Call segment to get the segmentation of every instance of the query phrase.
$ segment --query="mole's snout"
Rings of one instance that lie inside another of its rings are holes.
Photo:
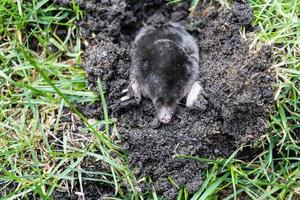
[[[159,120],[163,123],[167,124],[168,123],[171,121],[172,116],[166,114],[162,116],[159,116]]]
[[[158,117],[161,122],[166,124],[169,123],[171,122],[169,121],[171,121],[174,110],[174,108],[170,107],[161,107],[158,111]]]

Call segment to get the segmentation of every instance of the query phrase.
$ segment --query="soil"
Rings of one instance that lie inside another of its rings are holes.
[[[92,0],[88,1],[80,0],[78,3],[85,12],[85,17],[78,24],[81,28],[81,33],[85,45],[83,66],[86,70],[90,88],[97,91],[97,79],[102,79],[111,117],[116,117],[119,131],[122,137],[123,148],[128,152],[130,166],[137,177],[150,177],[157,192],[169,199],[174,199],[178,191],[169,181],[171,177],[179,187],[186,186],[190,193],[194,193],[198,188],[202,180],[201,174],[206,167],[204,163],[190,159],[178,158],[174,155],[189,155],[209,158],[226,157],[243,144],[251,144],[262,136],[267,130],[268,113],[273,100],[271,83],[275,81],[271,70],[272,60],[272,52],[270,47],[261,45],[250,49],[251,35],[257,29],[251,25],[252,15],[251,9],[245,1],[236,1],[229,10],[215,5],[199,5],[193,16],[189,15],[189,4],[185,2],[174,5],[167,5],[165,1],[159,0]],[[130,54],[131,43],[139,29],[145,24],[154,24],[165,23],[169,21],[175,21],[184,24],[189,32],[197,39],[200,51],[200,81],[207,95],[207,104],[200,109],[195,108],[189,109],[184,106],[184,101],[177,108],[175,115],[170,124],[162,124],[157,120],[155,110],[149,99],[143,99],[139,106],[133,99],[125,103],[120,103],[121,91],[129,86]],[[89,106],[83,112],[88,116],[101,116],[94,108]],[[148,184],[144,183],[139,186],[144,190],[151,188]],[[61,4],[70,4],[70,0],[55,0]]]

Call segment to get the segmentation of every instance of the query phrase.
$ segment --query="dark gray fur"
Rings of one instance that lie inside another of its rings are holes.
[[[136,87],[135,91],[137,99],[140,100],[141,95],[151,99],[158,112],[162,106],[168,107],[168,112],[173,113],[179,101],[186,96],[187,96],[193,84],[198,79],[199,73],[199,64],[198,66],[199,56],[198,47],[194,39],[183,27],[176,23],[169,23],[160,27],[148,26],[141,29],[134,42],[132,52],[132,59],[131,80],[133,87]]]

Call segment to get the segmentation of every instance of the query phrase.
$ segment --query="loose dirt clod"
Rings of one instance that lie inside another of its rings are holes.
[[[100,1],[78,2],[86,11],[85,17],[80,23],[83,37],[90,43],[85,49],[84,66],[86,70],[90,86],[95,89],[97,79],[99,78],[103,81],[110,113],[118,119],[118,125],[122,138],[124,148],[129,152],[129,158],[131,167],[137,176],[150,176],[156,190],[173,200],[178,190],[169,182],[170,176],[181,187],[186,186],[191,193],[195,192],[201,183],[201,173],[206,166],[198,161],[180,158],[176,158],[175,155],[189,155],[209,158],[224,157],[228,156],[237,148],[246,143],[250,143],[256,140],[266,132],[268,111],[272,101],[272,87],[273,78],[270,68],[272,64],[272,53],[270,48],[266,46],[250,49],[250,41],[241,36],[243,29],[246,35],[255,29],[251,26],[252,14],[250,7],[242,1],[235,2],[230,10],[221,8],[200,6],[193,17],[188,17],[189,4],[168,5],[163,1],[145,1],[104,0]],[[130,43],[143,23],[164,23],[170,21],[183,21],[190,32],[197,40],[200,51],[200,81],[207,95],[208,103],[204,109],[187,109],[183,104],[178,107],[171,123],[167,125],[160,124],[157,120],[155,110],[150,100],[143,99],[141,105],[136,105],[133,100],[125,105],[119,102],[121,91],[129,85],[130,52]],[[61,3],[67,2],[56,0]],[[143,190],[148,188],[144,185]]]

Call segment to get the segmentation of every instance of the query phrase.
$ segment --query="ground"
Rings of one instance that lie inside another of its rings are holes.
[[[298,2],[265,3],[253,0],[248,4],[242,0],[228,6],[224,1],[199,4],[191,12],[189,3],[185,2],[169,5],[162,1],[98,1],[80,2],[58,1],[54,3],[44,1],[27,5],[4,3],[0,9],[11,12],[0,17],[10,19],[2,25],[0,38],[2,42],[1,65],[2,88],[1,111],[1,145],[5,147],[1,151],[0,185],[3,198],[33,197],[48,198],[81,198],[92,199],[113,196],[122,199],[133,197],[140,198],[194,199],[218,198],[265,198],[269,199],[284,198],[296,199],[298,194],[299,167],[297,157],[299,149],[299,67],[296,63],[299,59],[298,47],[299,29],[297,12]],[[201,82],[207,94],[207,103],[198,108],[188,109],[180,105],[171,124],[165,125],[158,123],[151,101],[145,98],[139,106],[133,100],[125,104],[119,101],[121,91],[129,85],[128,77],[130,64],[130,43],[143,23],[163,23],[170,20],[179,21],[185,25],[188,31],[196,37],[200,50]],[[280,17],[270,22],[270,13],[281,10]]]

